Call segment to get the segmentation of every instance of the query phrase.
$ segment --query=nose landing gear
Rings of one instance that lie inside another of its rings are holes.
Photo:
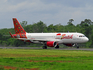
[[[77,49],[79,49],[79,45],[77,43],[76,45]]]

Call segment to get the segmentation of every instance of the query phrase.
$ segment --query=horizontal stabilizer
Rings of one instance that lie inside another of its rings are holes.
[[[12,39],[13,38],[13,34],[12,36],[11,32],[8,33],[11,35]]]

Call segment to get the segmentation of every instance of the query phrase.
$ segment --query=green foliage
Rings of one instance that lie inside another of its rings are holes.
[[[69,50],[70,51],[66,50],[37,50],[21,49],[0,49],[0,70],[4,70],[6,67],[12,70],[93,70],[93,51],[89,51]]]
[[[24,27],[27,25],[27,21],[24,21],[20,22],[21,26]]]
[[[37,33],[35,32],[40,33],[45,32],[43,33],[51,32],[55,32],[53,33],[58,32],[69,32],[67,31],[72,32],[79,32],[84,34],[88,37],[90,41],[84,44],[83,43],[84,47],[92,47],[93,45],[93,23],[90,19],[86,19],[83,21],[81,21],[81,23],[76,25],[76,27],[73,23],[73,21],[75,20],[71,19],[67,22],[67,26],[66,24],[65,26],[61,24],[57,24],[55,25],[51,24],[48,26],[44,23],[41,21],[39,21],[39,22],[27,25],[27,21],[22,21],[21,24],[25,30],[26,32],[31,33]],[[0,29],[0,45],[7,46],[28,46],[26,45],[31,46],[35,46],[36,44],[25,43],[25,42],[14,39],[12,39],[9,35],[8,37],[10,31],[12,34],[15,34],[14,28],[9,28],[11,29],[4,28],[6,29]]]
[[[73,25],[73,23],[71,23],[75,20],[72,19],[71,18],[67,24],[69,25]]]

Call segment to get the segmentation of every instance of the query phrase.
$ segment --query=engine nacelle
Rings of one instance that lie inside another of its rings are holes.
[[[46,42],[46,45],[50,47],[56,47],[57,45],[57,43],[53,41],[48,41],[50,42]]]
[[[76,46],[75,45],[75,44],[63,44],[70,47]]]

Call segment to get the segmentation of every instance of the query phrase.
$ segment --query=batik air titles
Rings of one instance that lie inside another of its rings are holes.
[[[48,47],[52,47],[59,48],[59,44],[63,44],[67,46],[71,46],[76,45],[78,49],[80,47],[76,44],[79,43],[84,43],[88,41],[89,40],[84,34],[80,33],[27,33],[20,24],[16,18],[13,18],[13,22],[15,31],[15,34],[12,34],[9,32],[12,38],[13,38],[27,42],[34,43],[40,43],[44,45],[43,48],[43,49],[47,49],[47,45]]]

